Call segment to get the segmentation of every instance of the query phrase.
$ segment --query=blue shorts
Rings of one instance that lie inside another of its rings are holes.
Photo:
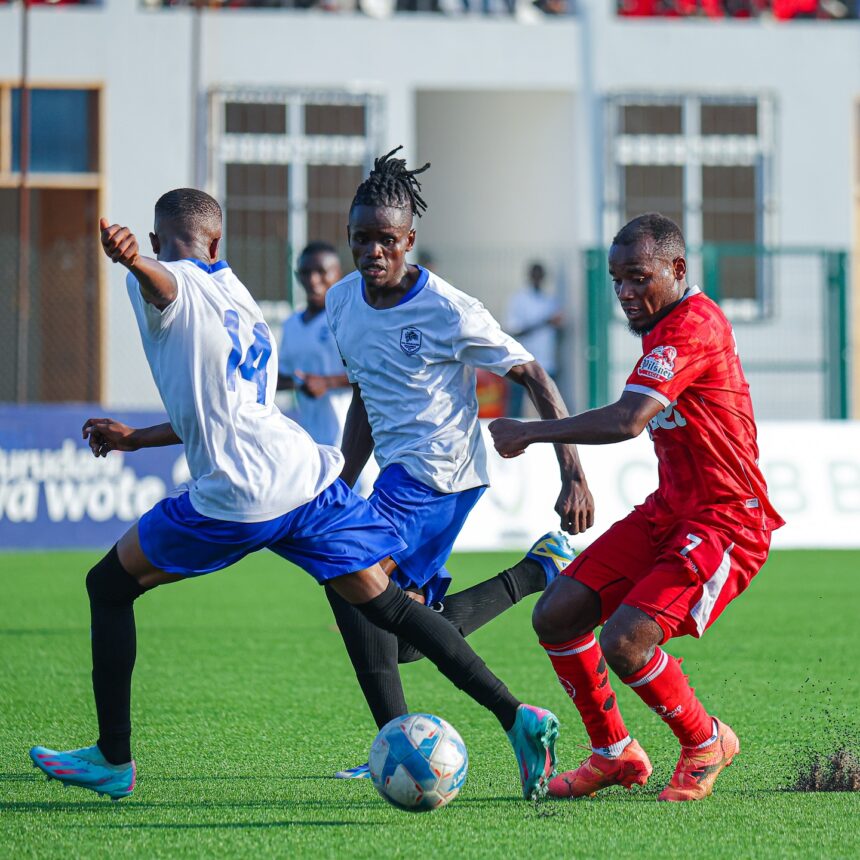
[[[197,512],[191,504],[187,492],[161,501],[141,517],[138,526],[140,544],[144,554],[154,566],[168,572],[192,576],[223,569],[255,551],[267,548],[304,569],[320,583],[364,569],[403,549],[405,545],[389,522],[374,511],[370,504],[338,479],[310,502],[273,520],[251,523],[241,523],[209,518]]]
[[[482,486],[455,493],[442,493],[415,479],[398,463],[385,468],[378,477],[368,501],[373,508],[394,526],[396,533],[407,543],[404,548],[391,553],[398,566],[391,579],[402,588],[422,587],[428,605],[440,600],[446,592],[452,577],[444,566],[467,517],[486,489]]]

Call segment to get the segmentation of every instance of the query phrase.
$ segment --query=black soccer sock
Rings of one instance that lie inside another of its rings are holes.
[[[371,623],[360,610],[339,596],[330,586],[326,586],[325,591],[361,688],[376,724],[380,728],[391,720],[408,712],[397,663],[398,639],[393,634]]]
[[[465,637],[495,618],[530,594],[543,591],[546,585],[546,572],[536,560],[525,558],[515,565],[494,577],[455,594],[446,596],[442,603],[441,614]],[[423,656],[417,649],[401,640],[397,662],[404,663],[416,661]]]
[[[513,727],[519,702],[501,681],[493,674],[460,634],[441,614],[411,599],[394,582],[389,582],[385,591],[374,599],[357,607],[370,621],[408,642],[435,664],[448,679],[495,715],[506,731]]]
[[[110,764],[123,764],[131,760],[130,737],[131,732],[130,711],[131,678],[136,656],[136,635],[133,605],[134,600],[146,591],[120,564],[115,545],[106,556],[89,571],[86,580],[91,610],[92,656],[93,665],[92,680],[99,727],[98,747]]]

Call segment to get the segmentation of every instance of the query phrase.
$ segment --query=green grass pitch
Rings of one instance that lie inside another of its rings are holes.
[[[321,592],[310,579],[270,554],[259,554],[226,572],[159,589],[137,602],[138,654],[134,691],[134,744],[140,775],[134,797],[117,803],[46,780],[29,766],[26,750],[38,742],[61,749],[91,743],[95,736],[89,677],[88,611],[82,577],[97,556],[88,552],[0,556],[0,857],[568,857],[860,857],[858,794],[786,792],[811,751],[826,752],[857,741],[860,552],[776,552],[761,575],[701,642],[684,638],[668,648],[682,657],[706,706],[736,729],[744,751],[720,779],[715,796],[700,804],[657,804],[656,795],[675,765],[677,750],[671,732],[628,691],[616,683],[625,720],[651,756],[656,770],[647,788],[631,793],[616,788],[595,799],[534,804],[521,801],[512,753],[495,720],[424,663],[404,667],[405,684],[412,709],[438,713],[458,727],[472,760],[465,788],[449,808],[414,816],[387,807],[368,782],[336,782],[332,771],[364,761],[374,730]],[[471,638],[478,651],[519,697],[554,709],[561,719],[560,764],[570,767],[584,757],[585,734],[529,627],[532,597]],[[474,554],[454,557],[455,588],[464,587],[512,563],[511,554]]]

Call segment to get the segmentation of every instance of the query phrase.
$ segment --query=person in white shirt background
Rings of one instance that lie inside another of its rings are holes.
[[[555,381],[557,377],[557,345],[558,331],[564,325],[558,299],[545,291],[546,270],[540,262],[532,262],[528,269],[528,283],[511,297],[507,310],[506,331],[529,351]],[[515,384],[509,387],[510,394],[508,413],[513,417],[521,417],[524,403],[524,388]]]
[[[291,315],[283,324],[278,367],[278,390],[295,390],[298,422],[318,444],[340,446],[346,417],[352,397],[352,389],[345,373],[340,355],[325,314],[325,297],[330,287],[342,278],[341,266],[335,247],[319,240],[307,245],[298,257],[296,273],[306,295],[306,308]]]

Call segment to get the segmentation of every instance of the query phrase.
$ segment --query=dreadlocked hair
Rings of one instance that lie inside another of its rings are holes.
[[[430,162],[415,170],[407,170],[405,159],[391,157],[403,147],[399,146],[390,152],[374,160],[374,165],[368,177],[358,188],[350,208],[361,205],[402,209],[408,209],[419,218],[428,207],[420,195],[421,185],[416,176],[430,168]]]

